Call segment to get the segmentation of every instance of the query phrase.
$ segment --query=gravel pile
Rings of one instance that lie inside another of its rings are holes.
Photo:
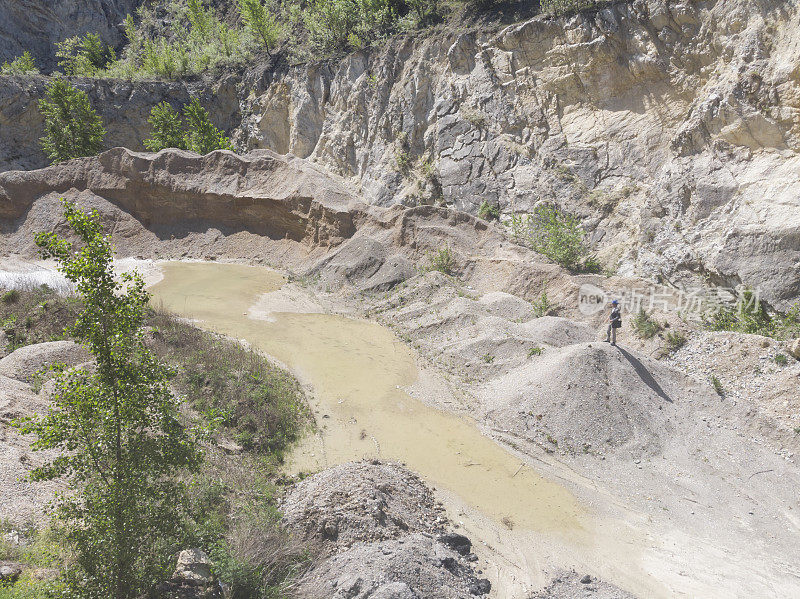
[[[320,550],[320,558],[299,584],[298,596],[311,599],[457,599],[487,594],[491,587],[488,580],[478,578],[472,567],[477,558],[471,552],[471,542],[464,536],[447,531],[447,521],[443,512],[436,504],[430,489],[414,474],[398,464],[366,461],[344,464],[316,474],[296,484],[285,494],[280,506],[288,529]]]
[[[283,498],[281,504],[285,525],[297,535],[317,548],[326,556],[351,547],[356,543],[396,539],[404,535],[417,532],[435,533],[444,531],[447,521],[442,509],[437,506],[430,490],[415,474],[394,463],[366,462],[348,463],[325,470],[294,485]]]
[[[358,545],[349,550],[329,558],[311,570],[299,586],[298,596],[310,599],[467,599],[488,593],[491,587],[486,580],[477,578],[465,557],[436,540],[433,536],[419,533],[398,539]]]
[[[574,571],[562,573],[553,579],[547,588],[533,595],[530,599],[635,599],[634,596],[610,584],[589,575],[582,575]]]

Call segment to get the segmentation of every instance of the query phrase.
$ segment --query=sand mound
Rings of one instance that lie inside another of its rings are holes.
[[[416,534],[399,539],[360,545],[326,560],[311,570],[299,586],[298,595],[303,598],[316,599],[466,599],[489,592],[485,582],[476,579],[466,559],[428,535]]]
[[[68,366],[74,366],[89,361],[89,354],[83,347],[71,341],[56,341],[26,346],[18,349],[0,360],[0,375],[26,382],[31,384],[37,373],[54,364],[64,364]]]
[[[489,383],[481,395],[489,416],[498,426],[555,449],[572,452],[583,452],[607,448],[627,447],[637,453],[653,453],[659,449],[665,436],[670,434],[674,427],[671,417],[675,412],[675,402],[685,402],[694,394],[703,394],[710,398],[709,391],[682,374],[652,360],[602,342],[593,342],[548,349],[525,365]]]
[[[447,518],[437,509],[431,492],[417,476],[399,465],[365,462],[344,464],[318,473],[293,486],[281,501],[286,526],[304,540],[320,548],[324,554],[328,555],[352,546],[356,543],[392,539],[414,532],[433,532],[443,528]]]
[[[47,402],[32,392],[30,386],[22,382],[0,375],[0,519],[6,519],[16,524],[22,524],[31,520],[39,520],[43,515],[45,506],[52,498],[59,484],[54,482],[29,482],[25,478],[30,469],[53,457],[53,452],[30,452],[30,438],[23,437],[10,425],[15,419],[39,412],[46,408]]]

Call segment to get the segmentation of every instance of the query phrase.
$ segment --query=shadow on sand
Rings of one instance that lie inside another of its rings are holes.
[[[616,346],[621,353],[629,362],[634,368],[636,372],[645,383],[660,397],[668,402],[673,403],[673,401],[666,393],[647,369],[640,361],[625,350],[621,346]]]

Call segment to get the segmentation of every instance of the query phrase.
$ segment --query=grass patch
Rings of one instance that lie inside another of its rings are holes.
[[[543,351],[544,351],[543,348],[539,347],[533,347],[528,350],[528,357],[538,356],[542,355]]]
[[[296,380],[285,371],[273,365],[260,354],[236,342],[209,334],[164,312],[154,311],[148,323],[153,329],[153,348],[162,359],[177,369],[172,385],[186,397],[188,404],[206,416],[206,420],[214,427],[219,427],[244,447],[280,460],[288,447],[301,436],[307,414],[303,394]]]
[[[682,332],[678,331],[672,331],[667,333],[666,337],[667,349],[668,353],[672,353],[682,348],[686,344],[687,340],[686,336]]]
[[[785,354],[779,353],[775,355],[774,360],[777,365],[782,366],[786,366],[788,363],[788,358]]]
[[[9,343],[8,351],[12,351],[22,346],[64,339],[66,338],[65,328],[74,322],[80,309],[80,304],[75,298],[58,296],[47,285],[29,290],[9,290],[4,293],[0,302],[0,323]]]

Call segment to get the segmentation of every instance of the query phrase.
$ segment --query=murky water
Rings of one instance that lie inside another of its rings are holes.
[[[515,527],[539,531],[578,532],[582,511],[573,496],[563,487],[543,478],[484,435],[469,420],[431,408],[401,390],[416,380],[417,372],[412,352],[387,329],[374,323],[326,314],[273,314],[274,321],[253,320],[246,313],[260,295],[279,289],[284,279],[277,273],[259,268],[228,264],[172,263],[164,265],[164,279],[152,288],[155,300],[177,314],[200,320],[205,328],[243,339],[288,365],[312,385],[321,415],[321,434],[310,436],[293,454],[291,469],[315,470],[362,457],[376,457],[404,462],[435,487],[443,487],[497,521],[510,520]]]

